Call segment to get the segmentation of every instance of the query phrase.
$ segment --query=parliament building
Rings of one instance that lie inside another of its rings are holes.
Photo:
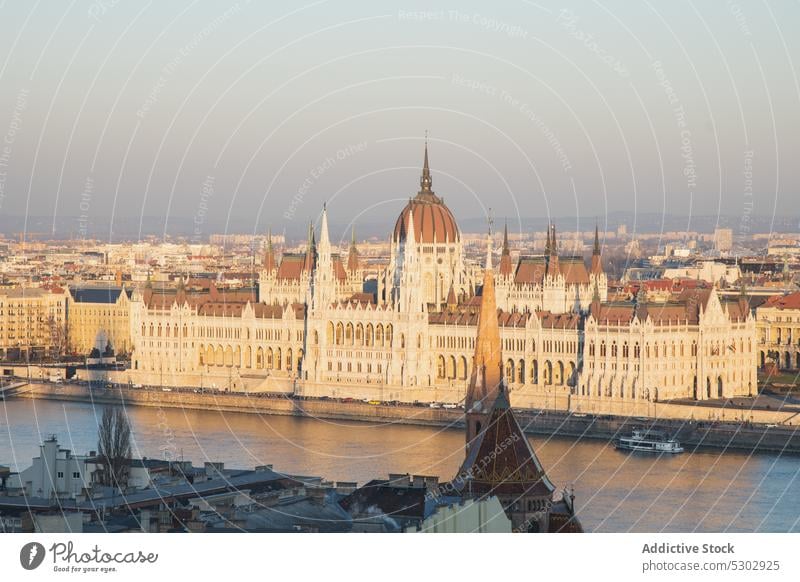
[[[354,239],[346,254],[331,244],[327,208],[323,209],[319,234],[311,226],[305,252],[278,256],[270,243],[263,256],[258,293],[193,292],[185,284],[166,292],[146,288],[131,295],[132,376],[145,383],[203,386],[230,390],[285,392],[314,397],[358,398],[385,401],[463,403],[471,373],[485,267],[493,273],[505,379],[512,405],[583,410],[632,410],[624,405],[678,399],[706,400],[756,394],[756,325],[745,300],[723,301],[714,289],[691,289],[666,301],[649,299],[643,291],[630,301],[610,302],[597,232],[588,266],[582,257],[561,254],[555,226],[549,226],[545,252],[512,259],[506,234],[497,259],[489,236],[485,265],[467,262],[456,217],[434,191],[426,146],[419,192],[402,208],[392,232],[389,261],[378,270],[376,291],[365,293],[365,271]]]

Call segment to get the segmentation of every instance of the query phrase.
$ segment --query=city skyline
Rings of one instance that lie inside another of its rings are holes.
[[[607,562],[617,578],[656,573],[698,578],[739,571],[788,575],[796,569],[789,535],[800,530],[800,175],[792,157],[800,148],[799,0],[779,3],[596,0],[487,2],[447,0],[421,5],[340,0],[141,3],[117,0],[29,3],[0,1],[0,532],[11,561],[9,572],[118,575],[119,580],[176,574],[217,579],[262,569],[296,574],[324,562],[330,580],[383,576],[385,556],[410,553],[416,559],[391,570],[388,578],[448,574],[508,578],[532,571],[548,577],[604,576]],[[483,537],[488,554],[543,549],[522,567],[507,558],[460,557],[453,537],[385,536],[362,551],[325,554],[296,533],[617,533],[611,550],[599,536]],[[262,534],[206,551],[207,536],[112,536],[107,533],[229,533]],[[433,560],[420,559],[419,547],[437,550]]]

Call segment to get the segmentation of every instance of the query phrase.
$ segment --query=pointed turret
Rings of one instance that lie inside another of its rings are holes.
[[[429,162],[428,151],[427,136],[426,136],[422,174],[420,180],[420,184],[421,188],[419,194],[430,193],[428,194],[433,194],[432,187],[432,179],[430,171]]]
[[[450,311],[454,311],[456,308],[458,303],[454,288],[452,280],[450,286],[448,293],[446,301],[447,306]]]
[[[263,259],[263,266],[266,271],[270,273],[276,269],[276,265],[271,235],[271,228],[268,232],[268,236],[267,247]]]
[[[510,255],[510,251],[508,239],[507,221],[504,226],[503,241],[502,252],[499,267],[499,274],[504,277],[509,277],[512,273],[512,263]]]
[[[599,319],[600,310],[601,304],[601,298],[598,283],[595,278],[593,292],[592,301],[590,305],[590,313],[596,318],[594,319]]]
[[[549,256],[551,253],[550,227],[549,223],[547,227],[546,240],[544,254],[545,256]]]
[[[558,247],[556,233],[556,228],[554,224],[551,224],[550,228],[548,262],[548,273],[551,277],[556,278],[560,274],[560,270],[558,252]]]
[[[304,264],[304,270],[310,274],[313,271],[316,264],[316,246],[315,235],[313,225],[313,221],[309,223],[308,239],[305,259]]]
[[[321,222],[320,243],[320,248],[330,248],[330,243],[327,211],[326,202],[323,205],[323,210]]]
[[[593,250],[591,265],[591,273],[595,275],[600,275],[603,271],[601,253],[600,249],[599,234],[598,226],[596,224],[595,232]]]

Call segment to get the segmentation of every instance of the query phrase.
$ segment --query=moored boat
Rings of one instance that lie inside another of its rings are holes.
[[[676,439],[670,438],[663,431],[644,429],[634,429],[631,435],[622,437],[615,441],[616,449],[623,450],[642,452],[665,453],[674,454],[680,453],[684,450]]]

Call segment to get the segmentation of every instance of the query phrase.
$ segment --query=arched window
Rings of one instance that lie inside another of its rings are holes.
[[[465,356],[461,356],[459,360],[459,373],[458,375],[460,380],[466,380],[467,376],[467,361]]]
[[[445,361],[444,356],[440,355],[437,360],[437,378],[444,379],[446,374],[445,369]]]
[[[515,376],[515,366],[513,360],[509,359],[506,363],[505,375],[507,380],[510,382],[514,382]]]

